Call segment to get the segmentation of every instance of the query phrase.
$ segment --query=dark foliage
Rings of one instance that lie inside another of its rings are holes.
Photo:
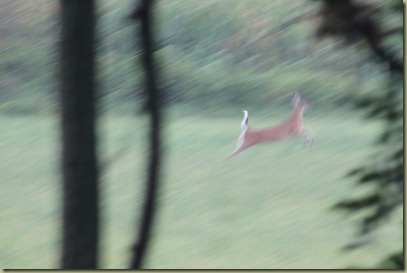
[[[317,37],[321,38],[329,36],[335,36],[344,38],[346,43],[349,44],[359,41],[363,41],[369,48],[376,58],[390,66],[388,70],[398,73],[403,73],[403,65],[402,60],[397,59],[391,51],[382,46],[382,42],[388,35],[393,33],[393,30],[384,30],[377,18],[379,10],[376,6],[364,3],[357,3],[351,0],[321,0],[323,3],[320,13],[322,19],[317,32]]]
[[[372,163],[360,168],[355,169],[348,174],[357,178],[357,184],[362,185],[369,184],[374,186],[376,190],[372,193],[366,196],[355,199],[350,199],[340,202],[335,206],[336,208],[351,211],[367,209],[373,211],[362,220],[361,230],[363,234],[372,230],[385,220],[394,210],[403,204],[404,179],[403,162],[404,164],[402,141],[403,132],[402,130],[403,114],[401,109],[403,103],[399,100],[401,79],[397,75],[389,78],[389,86],[387,92],[384,92],[382,96],[374,98],[371,97],[363,99],[356,104],[356,108],[366,110],[368,119],[378,118],[383,120],[386,125],[386,129],[378,139],[377,144],[381,146],[385,147],[382,158],[376,158]]]
[[[344,38],[347,44],[362,41],[382,65],[388,68],[388,87],[380,95],[372,96],[366,96],[356,101],[355,107],[365,112],[368,119],[382,120],[387,126],[376,142],[382,149],[381,155],[375,157],[365,166],[354,169],[347,175],[355,177],[358,185],[370,185],[374,188],[373,192],[361,197],[346,199],[336,204],[333,208],[351,212],[366,211],[365,216],[361,219],[360,232],[366,234],[377,228],[389,218],[393,212],[403,204],[404,181],[403,134],[403,109],[402,100],[403,70],[402,59],[398,59],[394,53],[383,45],[384,40],[390,35],[401,32],[390,30],[385,31],[377,17],[379,9],[374,6],[350,0],[321,0],[322,4],[321,11],[322,20],[317,32],[318,37],[334,36]],[[383,268],[404,268],[404,258],[403,251],[391,255],[377,267]],[[403,6],[401,1],[393,1],[388,3],[394,11],[402,12]]]

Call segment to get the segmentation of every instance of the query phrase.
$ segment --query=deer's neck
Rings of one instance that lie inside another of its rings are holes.
[[[296,108],[294,111],[293,116],[292,114],[292,119],[301,120],[302,120],[303,116],[304,109],[302,108]]]

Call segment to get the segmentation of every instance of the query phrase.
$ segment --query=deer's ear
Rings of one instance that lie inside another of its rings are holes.
[[[298,104],[301,98],[299,93],[297,91],[293,96],[292,100],[292,104],[295,106]]]

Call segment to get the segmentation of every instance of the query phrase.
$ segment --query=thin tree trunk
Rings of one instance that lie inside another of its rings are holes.
[[[98,207],[98,175],[96,151],[95,120],[95,103],[94,60],[95,36],[94,31],[95,23],[94,8],[94,0],[61,0],[62,26],[61,49],[61,70],[62,142],[63,198],[63,225],[61,269],[94,269],[98,267],[99,212]]]
[[[161,170],[160,166],[161,160],[161,113],[160,109],[161,101],[161,95],[157,83],[156,68],[153,57],[153,51],[154,45],[152,31],[153,19],[151,15],[151,11],[153,4],[153,0],[142,0],[140,4],[134,11],[131,16],[134,19],[140,19],[140,24],[141,34],[140,34],[143,52],[142,53],[142,61],[145,71],[145,83],[146,93],[148,97],[147,108],[150,114],[150,150],[148,170],[145,197],[145,202],[143,206],[140,227],[136,242],[133,247],[133,254],[130,267],[132,269],[140,269],[144,266],[145,256],[148,249],[148,244],[150,241],[157,201],[157,192]]]

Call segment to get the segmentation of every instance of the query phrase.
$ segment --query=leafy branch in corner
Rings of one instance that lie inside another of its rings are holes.
[[[402,101],[403,69],[403,60],[394,52],[384,46],[384,40],[396,34],[402,34],[402,26],[385,30],[377,18],[381,10],[372,4],[368,4],[349,0],[318,0],[322,3],[320,11],[321,20],[316,33],[317,38],[334,37],[343,38],[346,45],[354,44],[362,41],[367,48],[383,67],[388,68],[388,82],[387,87],[380,95],[371,95],[361,98],[356,102],[355,107],[366,112],[366,118],[384,121],[386,128],[378,138],[376,143],[381,149],[380,155],[375,157],[369,164],[352,170],[348,175],[356,178],[357,185],[371,185],[374,189],[363,197],[349,198],[341,201],[334,205],[335,209],[354,213],[362,211],[366,213],[362,218],[360,226],[360,234],[368,234],[377,228],[389,218],[403,203],[404,181],[403,154],[403,105]],[[404,268],[404,256],[402,251],[390,255],[376,266],[380,268]],[[403,3],[395,0],[390,3],[392,11],[403,12]]]

